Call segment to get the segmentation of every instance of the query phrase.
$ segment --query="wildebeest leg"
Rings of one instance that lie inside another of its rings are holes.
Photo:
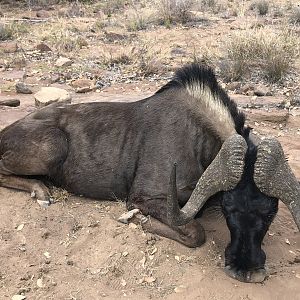
[[[42,201],[49,202],[49,193],[48,189],[42,182],[37,180],[24,178],[16,176],[8,175],[2,175],[1,172],[1,166],[0,168],[0,186],[16,189],[24,191],[30,192],[32,197],[34,196],[38,200]],[[0,163],[1,165],[1,160]]]
[[[130,204],[130,209],[134,208],[138,208],[143,214],[149,216],[147,221],[139,216],[135,216],[131,221],[137,224],[141,224],[144,230],[179,242],[189,247],[197,247],[202,245],[205,241],[205,232],[198,219],[193,220],[187,224],[182,226],[171,227],[165,223],[167,219],[167,215],[166,202],[162,199],[148,199],[144,201],[138,201]]]
[[[68,143],[65,134],[57,128],[45,126],[43,127],[38,123],[32,128],[28,128],[28,131],[24,130],[16,125],[16,127],[10,127],[2,134],[0,146],[1,151],[0,168],[0,186],[7,187],[30,192],[37,200],[49,202],[49,195],[48,188],[40,181],[28,178],[25,176],[49,176],[57,171],[64,161],[66,157],[68,148]]]

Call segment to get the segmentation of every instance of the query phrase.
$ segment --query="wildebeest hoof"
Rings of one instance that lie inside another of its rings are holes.
[[[180,237],[181,235],[181,243],[188,247],[193,248],[201,246],[205,241],[205,232],[199,221],[194,219],[187,224],[182,226],[178,226],[179,231],[181,232]]]
[[[129,211],[122,214],[118,219],[119,222],[126,224],[128,224],[131,219],[136,215],[141,212],[140,211],[139,209],[133,209]]]
[[[265,269],[263,268],[251,271],[239,270],[235,270],[237,269],[230,267],[232,266],[226,266],[225,268],[225,272],[229,277],[233,278],[242,282],[249,283],[259,283],[263,282],[266,278],[267,277],[267,273]]]
[[[33,186],[31,194],[31,198],[33,198],[37,199],[37,203],[43,208],[47,208],[51,203],[48,190],[45,186],[42,185],[37,183]]]

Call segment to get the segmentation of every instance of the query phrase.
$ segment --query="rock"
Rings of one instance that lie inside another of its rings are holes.
[[[13,53],[17,52],[19,48],[18,49],[18,45],[17,43],[13,41],[8,41],[10,42],[1,42],[0,45],[0,51],[3,51],[5,53]]]
[[[47,45],[43,43],[41,43],[37,45],[36,48],[38,51],[43,52],[50,52],[52,51],[50,47]]]
[[[42,87],[41,90],[34,95],[36,108],[37,107],[43,107],[55,102],[58,102],[71,103],[71,97],[68,91],[59,88],[53,87]]]
[[[37,200],[37,202],[40,206],[42,208],[48,208],[46,207],[50,206],[51,203],[49,201],[41,200]]]
[[[254,89],[254,86],[250,84],[246,84],[242,86],[241,86],[239,90],[238,91],[239,94],[245,94],[249,91]]]
[[[259,96],[271,96],[272,94],[272,93],[269,88],[263,85],[259,85],[254,88],[254,95]]]
[[[49,18],[50,16],[48,12],[44,10],[39,10],[38,12],[37,10],[36,16],[39,18]]]
[[[55,64],[55,66],[60,67],[65,67],[69,66],[73,64],[73,61],[71,59],[63,57],[59,57],[61,58],[58,58]]]
[[[6,100],[1,100],[0,102],[0,106],[3,106],[16,107],[20,106],[20,100],[16,99],[8,99]]]
[[[174,288],[174,290],[175,293],[182,293],[186,291],[187,289],[187,287],[183,285],[180,285]]]
[[[117,33],[113,32],[108,32],[104,31],[105,39],[109,42],[111,42],[122,41],[127,39],[127,35]]]
[[[232,82],[227,85],[227,89],[232,91],[237,90],[241,87],[241,83],[239,82]]]
[[[281,124],[285,126],[289,118],[289,112],[285,110],[281,110],[271,109],[268,111],[252,109],[246,113],[247,120],[248,119],[253,122],[268,122],[277,124]]]
[[[26,298],[26,296],[22,295],[14,295],[12,298],[12,300],[25,300]]]
[[[51,83],[55,83],[60,81],[60,75],[58,74],[52,74],[51,77]]]
[[[40,288],[44,288],[45,286],[45,285],[42,278],[38,278],[40,279],[37,279],[37,286]]]
[[[95,85],[93,81],[88,79],[80,79],[76,80],[71,83],[72,87],[74,87],[76,93],[83,93],[91,91],[95,88]]]
[[[140,210],[138,209],[135,209],[131,210],[122,214],[118,219],[119,222],[126,224],[128,224],[129,220],[133,218],[133,216],[134,216],[140,212]]]
[[[32,94],[32,90],[23,82],[17,82],[15,88],[16,88],[16,92],[22,94]]]
[[[177,47],[173,48],[170,52],[171,55],[174,56],[186,56],[186,51],[180,47]]]

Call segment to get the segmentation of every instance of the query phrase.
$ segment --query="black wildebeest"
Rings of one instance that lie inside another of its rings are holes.
[[[278,199],[282,200],[290,210],[299,229],[300,227],[300,186],[287,163],[280,145],[275,139],[264,139],[256,146],[249,136],[250,129],[244,125],[245,117],[216,81],[215,75],[210,68],[193,64],[177,71],[173,79],[152,96],[134,103],[94,103],[70,105],[55,104],[36,111],[4,129],[0,134],[0,185],[31,192],[40,200],[49,201],[48,188],[34,176],[44,176],[73,193],[99,199],[112,199],[116,197],[126,199],[128,209],[137,208],[145,215],[151,215],[151,222],[142,223],[149,230],[192,247],[200,246],[206,239],[197,214],[209,198],[217,194],[232,238],[225,251],[226,274],[245,282],[259,282],[265,279],[265,254],[261,247],[262,241],[278,209]]]

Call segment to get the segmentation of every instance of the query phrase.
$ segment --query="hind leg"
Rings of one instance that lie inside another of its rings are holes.
[[[49,194],[48,189],[41,181],[33,179],[26,178],[26,176],[42,175],[49,176],[57,171],[64,161],[67,154],[68,144],[65,134],[60,130],[56,128],[40,126],[37,124],[36,128],[31,128],[25,131],[18,128],[11,128],[3,134],[1,141],[1,150],[2,154],[0,162],[0,186],[7,187],[30,192],[32,196],[36,197],[40,204],[44,205],[49,202]]]
[[[16,189],[24,191],[31,193],[31,197],[33,197],[37,199],[38,203],[42,206],[47,206],[50,204],[50,200],[48,188],[40,181],[38,180],[24,178],[16,176],[5,175],[1,174],[1,167],[0,170],[0,186]]]

